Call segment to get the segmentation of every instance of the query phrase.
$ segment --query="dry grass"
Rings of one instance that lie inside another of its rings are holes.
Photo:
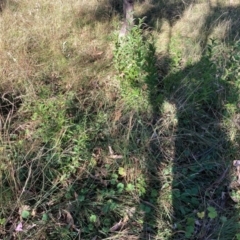
[[[17,2],[17,10],[12,12],[11,7],[16,2],[8,3],[11,5],[3,11],[1,18],[1,43],[0,47],[1,55],[1,67],[9,71],[1,71],[1,77],[8,86],[16,88],[16,84],[22,85],[29,80],[42,78],[42,75],[51,77],[53,75],[61,77],[64,81],[66,86],[70,84],[72,85],[86,76],[91,75],[93,66],[95,60],[102,59],[105,63],[110,55],[105,38],[110,32],[112,28],[108,23],[102,23],[89,19],[90,25],[81,26],[83,21],[90,16],[95,18],[95,9],[100,4],[98,1],[94,2],[88,1],[87,5],[81,1],[74,1],[66,3],[59,1],[52,3],[48,1],[42,1],[38,3],[26,1]],[[84,19],[82,16],[82,11],[87,12],[94,12],[87,15]],[[78,79],[80,75],[81,79]]]

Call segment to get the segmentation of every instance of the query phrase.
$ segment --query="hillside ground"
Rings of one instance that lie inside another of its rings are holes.
[[[239,162],[240,98],[240,37],[239,33],[240,19],[240,0],[135,0],[135,27],[125,40],[118,40],[118,34],[122,19],[122,0],[70,0],[66,1],[2,0],[0,4],[0,204],[0,239],[112,239],[177,239],[217,239],[221,240],[240,239],[239,220],[240,195],[238,182],[240,178]]]

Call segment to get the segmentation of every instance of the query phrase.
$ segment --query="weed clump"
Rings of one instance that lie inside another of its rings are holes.
[[[156,61],[155,52],[155,44],[153,36],[148,32],[143,30],[144,26],[144,19],[139,19],[139,23],[133,26],[130,31],[126,36],[116,40],[114,54],[114,65],[118,75],[117,76],[120,81],[122,97],[126,100],[127,105],[132,105],[136,110],[147,105],[146,99],[148,99],[148,94],[152,94],[153,86],[157,79]]]

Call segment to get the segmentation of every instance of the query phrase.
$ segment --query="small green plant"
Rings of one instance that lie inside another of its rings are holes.
[[[23,210],[21,214],[21,215],[23,219],[27,219],[30,215],[30,212],[27,210]]]
[[[49,218],[47,213],[43,213],[42,216],[42,220],[43,222],[47,222]]]
[[[209,207],[207,208],[208,212],[208,217],[211,219],[213,219],[217,217],[218,215],[218,214],[215,208],[213,207]]]
[[[189,217],[188,219],[187,217],[186,229],[185,236],[186,238],[190,238],[192,235],[194,231],[194,228],[195,222],[194,218]]]
[[[154,43],[153,39],[148,36],[144,40],[144,33],[142,29],[143,25],[143,19],[139,19],[139,24],[134,26],[126,37],[122,39],[123,38],[117,40],[116,45],[114,52],[114,61],[115,67],[122,78],[126,80],[131,82],[132,84],[136,86],[142,82],[146,77],[146,75],[150,74],[153,70],[155,49],[154,47]],[[148,60],[152,60],[149,63]]]
[[[143,30],[143,23],[144,19],[139,19],[139,23],[132,28],[128,35],[123,38],[117,40],[114,52],[114,65],[118,73],[118,76],[121,81],[121,92],[123,97],[127,102],[132,104],[137,101],[138,103],[136,106],[140,106],[139,102],[146,104],[146,95],[143,94],[144,91],[149,92],[145,90],[152,90],[152,83],[155,81],[157,73],[155,65],[156,64],[155,53],[155,46],[153,38],[149,33],[145,34]]]
[[[6,219],[4,218],[0,218],[0,225],[4,225],[6,223]]]

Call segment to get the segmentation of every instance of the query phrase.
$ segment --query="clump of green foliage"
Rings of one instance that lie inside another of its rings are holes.
[[[132,105],[136,109],[147,105],[146,99],[150,91],[152,91],[152,83],[155,83],[157,74],[156,68],[155,45],[154,39],[152,35],[147,31],[143,31],[144,25],[144,19],[139,19],[138,24],[134,25],[127,35],[116,40],[114,54],[114,65],[118,75],[116,76],[120,79],[121,89],[121,93],[123,97],[126,101],[128,105]]]

